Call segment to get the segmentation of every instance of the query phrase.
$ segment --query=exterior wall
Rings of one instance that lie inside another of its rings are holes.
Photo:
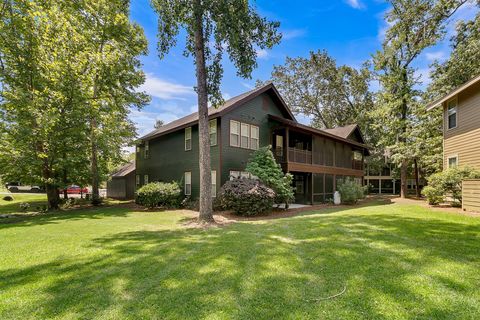
[[[115,177],[107,181],[107,197],[117,199],[133,199],[135,191],[135,171],[123,177]]]
[[[192,190],[191,195],[193,199],[199,197],[199,144],[198,125],[192,126],[192,147],[190,151],[185,151],[185,130],[183,129],[153,139],[149,141],[149,158],[145,160],[144,153],[144,146],[140,147],[140,151],[136,155],[136,174],[140,176],[140,185],[144,185],[144,175],[148,175],[149,182],[158,181],[167,182],[176,181],[180,182],[183,190],[184,184],[184,173],[190,171],[192,175]],[[212,170],[217,170],[217,191],[220,187],[219,174],[220,167],[219,163],[220,155],[220,146],[221,140],[217,137],[217,145],[211,147],[211,162]],[[217,117],[217,136],[221,135],[221,121]]]
[[[475,180],[464,180],[462,183],[462,206],[463,210],[470,211],[480,212],[480,179]]]
[[[222,117],[221,126],[221,139],[222,143],[221,156],[221,175],[216,174],[221,177],[221,186],[229,179],[229,174],[230,170],[239,171],[244,171],[250,157],[254,150],[238,148],[240,147],[230,147],[230,120],[234,120],[255,125],[259,127],[259,146],[262,147],[272,144],[271,130],[275,124],[268,120],[268,114],[279,116],[284,116],[274,102],[267,93],[264,93],[251,100],[242,106],[228,113]]]
[[[480,83],[478,83],[460,93],[457,97],[458,101],[457,108],[457,127],[452,129],[448,129],[447,115],[445,102],[444,107],[444,151],[443,158],[444,168],[448,168],[448,158],[452,156],[458,156],[458,165],[465,166],[469,166],[480,170]]]

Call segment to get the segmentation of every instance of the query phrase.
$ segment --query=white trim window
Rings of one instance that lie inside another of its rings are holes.
[[[216,197],[217,191],[217,182],[216,184],[217,179],[216,170],[212,170],[211,173],[211,187],[212,197]]]
[[[192,183],[191,176],[191,172],[185,172],[184,175],[184,191],[185,195],[191,195]]]
[[[237,147],[241,146],[240,145],[240,122],[232,120],[230,120],[230,146]]]
[[[149,176],[148,175],[144,175],[144,185],[148,184],[149,182]]]
[[[250,131],[250,126],[249,124],[241,123],[241,148],[249,149]]]
[[[209,125],[210,141],[210,146],[216,146],[217,144],[217,119],[213,119],[209,121]]]
[[[192,148],[192,128],[190,127],[186,128],[185,129],[185,151],[190,151]]]
[[[449,156],[447,159],[447,168],[453,168],[458,166],[458,155],[453,155],[455,156]]]
[[[145,159],[148,159],[149,157],[149,141],[145,141],[144,156]]]
[[[447,128],[449,129],[453,129],[457,127],[457,98],[455,98],[447,102]]]
[[[257,126],[251,125],[250,128],[250,148],[254,150],[258,150],[259,148],[259,127]]]
[[[136,175],[136,186],[139,187],[140,185],[140,175]]]

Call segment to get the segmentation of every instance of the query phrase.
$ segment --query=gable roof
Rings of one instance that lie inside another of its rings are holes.
[[[221,116],[230,111],[240,106],[263,93],[269,91],[274,95],[272,96],[278,103],[284,109],[285,113],[290,120],[296,121],[294,116],[273,84],[274,83],[269,83],[260,87],[259,87],[227,100],[223,105],[218,107],[219,108],[210,107],[208,111],[209,113],[209,119],[212,119]],[[172,132],[184,128],[188,127],[198,122],[198,111],[177,120],[171,122],[141,137],[140,140],[149,140]]]
[[[117,171],[111,175],[112,179],[114,177],[123,177],[135,171],[135,162],[130,162],[123,166]]]
[[[427,111],[429,111],[433,109],[454,97],[455,96],[473,85],[479,82],[480,82],[480,75],[476,77],[475,77],[469,81],[462,85],[456,88],[451,91],[446,95],[436,100],[428,105],[427,106]]]
[[[341,137],[345,139],[349,139],[352,134],[356,132],[360,138],[361,142],[361,143],[365,143],[363,136],[359,127],[357,124],[351,124],[345,126],[333,128],[331,129],[324,129],[325,132]]]

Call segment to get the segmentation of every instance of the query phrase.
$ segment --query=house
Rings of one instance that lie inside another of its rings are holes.
[[[130,162],[122,167],[109,177],[111,178],[107,182],[107,197],[115,199],[133,199],[135,191],[135,162]]]
[[[444,121],[443,140],[443,160],[444,168],[455,166],[468,166],[480,170],[480,76],[478,76],[428,105],[426,109],[442,108]]]
[[[364,158],[369,152],[357,125],[329,130],[320,130],[298,123],[273,84],[267,84],[226,101],[221,107],[209,109],[211,149],[212,191],[214,196],[225,182],[234,176],[249,176],[245,169],[252,152],[263,146],[271,145],[274,153],[283,170],[293,174],[294,180],[296,203],[320,203],[332,199],[337,183],[346,177],[354,178],[359,183],[363,183],[363,168]],[[198,114],[194,113],[172,122],[140,138],[136,151],[136,183],[137,187],[152,181],[181,181],[185,195],[194,198],[199,197],[198,132]]]

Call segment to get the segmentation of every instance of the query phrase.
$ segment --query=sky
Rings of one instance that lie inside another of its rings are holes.
[[[349,65],[358,68],[377,51],[381,49],[381,43],[388,25],[384,20],[384,16],[389,7],[385,1],[378,0],[258,0],[252,3],[261,15],[270,20],[280,21],[280,31],[283,35],[281,43],[270,50],[257,50],[258,67],[253,71],[251,80],[237,77],[235,69],[226,56],[224,60],[224,75],[221,87],[223,98],[228,99],[253,88],[256,80],[268,80],[274,65],[282,65],[287,57],[307,57],[310,51],[325,50],[336,59],[338,65]],[[147,82],[139,89],[148,93],[152,98],[151,103],[139,111],[133,109],[129,117],[136,123],[139,137],[153,130],[156,120],[160,119],[167,123],[189,114],[197,110],[196,94],[193,89],[196,82],[193,60],[183,56],[185,38],[179,38],[176,46],[160,61],[156,47],[157,19],[156,15],[150,6],[149,0],[131,0],[131,20],[142,26],[149,43],[149,54],[141,57]],[[444,61],[449,55],[450,49],[448,40],[453,34],[456,21],[474,18],[477,8],[472,4],[467,4],[452,17],[445,40],[433,47],[426,49],[415,63],[417,74],[425,87],[429,81],[429,67],[435,60]],[[305,124],[309,124],[309,118],[299,115],[298,120]]]

